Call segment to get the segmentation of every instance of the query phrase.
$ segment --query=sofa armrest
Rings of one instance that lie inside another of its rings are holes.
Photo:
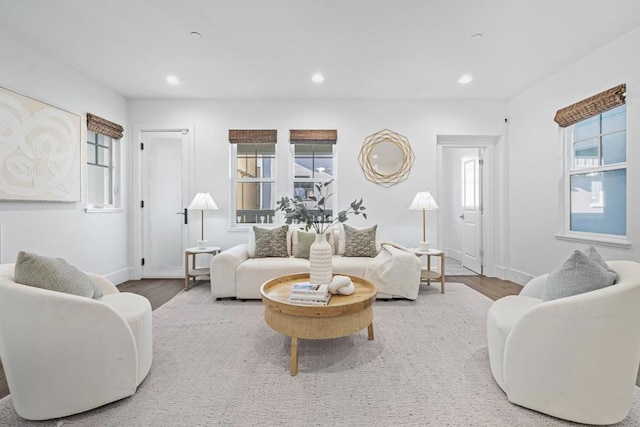
[[[230,248],[212,257],[210,264],[211,292],[214,298],[218,298],[235,297],[237,294],[236,279],[236,271],[239,265],[249,258],[248,249],[248,244],[241,244]]]
[[[548,274],[543,274],[532,279],[524,286],[519,295],[523,296],[534,297],[532,298],[542,299],[543,292],[547,282]]]

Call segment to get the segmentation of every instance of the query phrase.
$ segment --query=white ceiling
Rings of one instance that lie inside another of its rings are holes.
[[[129,98],[414,98],[508,98],[640,25],[640,0],[263,0],[0,0],[0,25],[16,37]],[[465,72],[474,76],[474,82],[461,86],[457,80]],[[171,73],[183,82],[175,87],[167,85],[164,78]],[[322,72],[326,79],[320,86],[310,81],[313,73]],[[192,30],[203,34],[199,41],[189,36]],[[485,35],[480,40],[470,39],[475,32]]]

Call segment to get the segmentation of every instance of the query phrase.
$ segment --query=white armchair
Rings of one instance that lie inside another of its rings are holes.
[[[547,275],[540,276],[529,282],[518,296],[509,296],[494,302],[489,310],[487,324],[489,357],[493,376],[511,402],[556,417],[588,424],[612,424],[623,420],[630,410],[640,358],[640,263],[628,261],[611,261],[607,264],[619,274],[619,280],[615,285],[590,292],[545,302],[541,298]]]
[[[87,274],[103,291],[104,296],[99,300],[14,283],[14,264],[0,265],[0,353],[14,407],[21,418],[40,420],[67,416],[94,408],[134,394],[137,388],[149,371],[152,360],[151,306],[147,299],[139,295],[119,292],[113,284],[101,276]]]

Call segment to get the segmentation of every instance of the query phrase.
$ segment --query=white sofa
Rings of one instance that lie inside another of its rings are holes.
[[[0,265],[0,354],[13,404],[20,417],[32,420],[41,420],[62,417],[89,410],[134,394],[138,386],[148,374],[152,363],[152,316],[150,302],[142,296],[130,293],[121,293],[107,278],[86,273],[104,292],[100,300],[18,284],[14,280],[14,264]]]
[[[640,358],[640,264],[632,261],[611,261],[606,263],[619,274],[618,282],[612,286],[585,293],[543,302],[542,295],[548,274],[542,275],[530,281],[517,296],[508,296],[494,302],[489,310],[487,322],[488,346],[491,370],[496,381],[511,402],[553,416],[581,423],[596,424],[612,424],[623,420],[630,410]]]
[[[240,244],[222,252],[211,259],[211,292],[214,298],[261,299],[260,288],[263,283],[276,277],[289,274],[309,272],[309,259],[289,257],[249,258],[248,244]],[[363,277],[373,282],[378,289],[377,298],[401,298],[416,299],[420,284],[421,263],[416,255],[389,244],[382,244],[382,248],[377,257],[345,257],[337,254],[332,257],[333,274],[348,274]]]

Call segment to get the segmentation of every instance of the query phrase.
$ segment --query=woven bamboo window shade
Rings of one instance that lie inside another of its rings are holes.
[[[124,128],[122,126],[90,113],[87,113],[87,128],[91,131],[110,137],[114,139],[121,139],[123,135]]]
[[[593,116],[597,115],[621,105],[625,104],[625,100],[626,84],[621,84],[617,86],[564,108],[558,110],[553,120],[562,127],[567,127]]]
[[[290,130],[290,144],[336,144],[337,140],[337,130]]]
[[[273,144],[277,143],[277,130],[229,130],[229,142],[233,144],[244,143],[268,143]]]

